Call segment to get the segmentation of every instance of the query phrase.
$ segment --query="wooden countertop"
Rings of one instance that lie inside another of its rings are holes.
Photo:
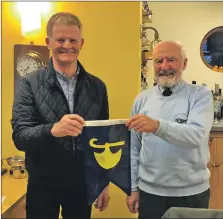
[[[223,132],[223,123],[214,123],[212,127],[211,132]]]
[[[5,200],[2,203],[2,218],[7,218],[7,219],[11,218],[15,219],[16,218],[24,218],[20,216],[25,214],[25,197],[27,186],[27,178],[21,179],[15,179],[9,176],[9,172],[2,176],[2,197],[6,196]],[[92,206],[92,211],[91,218],[111,218],[111,214],[115,218],[137,218],[137,214],[131,214],[128,210],[125,203],[126,195],[118,188],[112,184],[110,186],[110,193],[113,200],[109,203],[109,207],[104,212],[100,212]],[[61,218],[61,214],[60,216],[59,218]]]
[[[22,179],[15,179],[10,176],[9,175],[9,170],[8,168],[8,172],[3,175],[2,178],[2,193],[1,195],[2,199],[5,195],[5,198],[3,202],[1,203],[2,205],[1,214],[2,214],[7,210],[17,201],[23,196],[25,195],[27,187],[27,182],[28,178],[27,177]]]
[[[2,218],[8,219],[11,218],[15,219],[16,218],[24,218],[25,210],[25,195],[27,187],[27,178],[21,179],[14,179],[10,177],[8,171],[6,174],[2,176],[2,196],[6,196],[6,197],[2,204]],[[111,214],[114,218],[137,218],[137,214],[131,214],[128,210],[125,203],[126,195],[119,189],[114,185],[112,183],[110,186],[110,193],[113,200],[109,203],[109,207],[104,212],[100,212],[92,206],[92,211],[91,218],[111,218]],[[61,214],[60,217],[58,218],[61,218]]]

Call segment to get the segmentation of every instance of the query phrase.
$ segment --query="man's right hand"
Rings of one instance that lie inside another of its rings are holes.
[[[138,213],[139,205],[139,192],[137,191],[135,191],[131,193],[131,196],[127,196],[126,203],[128,207],[130,212],[133,213]]]
[[[63,116],[60,121],[54,124],[52,130],[51,128],[51,132],[54,137],[58,137],[73,136],[75,137],[82,133],[83,127],[83,126],[85,123],[84,119],[78,115],[76,114],[69,114]]]

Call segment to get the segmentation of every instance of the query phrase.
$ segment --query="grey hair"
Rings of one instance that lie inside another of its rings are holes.
[[[166,42],[174,44],[179,48],[181,52],[181,56],[183,60],[187,58],[185,49],[182,45],[180,41],[162,41],[158,43],[155,47],[153,51],[153,56],[154,58],[154,54],[157,47],[161,44]]]
[[[175,42],[179,47],[181,51],[181,55],[182,59],[183,59],[187,58],[186,54],[186,50],[185,49],[181,43],[180,41],[175,41]],[[173,42],[174,42],[174,41],[173,40]]]

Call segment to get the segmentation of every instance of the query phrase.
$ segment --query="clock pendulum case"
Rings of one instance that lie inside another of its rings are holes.
[[[46,46],[38,45],[34,45],[32,41],[31,44],[26,44],[28,45],[22,44],[16,44],[14,47],[14,96],[15,98],[18,89],[19,83],[20,78],[36,70],[41,67],[46,66],[48,63],[50,54],[49,50]]]

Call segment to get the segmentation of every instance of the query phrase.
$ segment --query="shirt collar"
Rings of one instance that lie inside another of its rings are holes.
[[[169,89],[172,91],[173,92],[179,87],[183,84],[183,80],[181,79],[176,85]],[[161,93],[163,93],[163,92],[165,89],[161,86],[158,84],[158,87]]]
[[[79,74],[80,73],[80,69],[78,65],[77,66],[76,73],[74,75],[71,79],[68,79],[65,74],[65,73],[57,71],[59,70],[54,69],[56,73],[56,76],[62,80],[68,82],[73,80],[76,79],[76,78]]]

